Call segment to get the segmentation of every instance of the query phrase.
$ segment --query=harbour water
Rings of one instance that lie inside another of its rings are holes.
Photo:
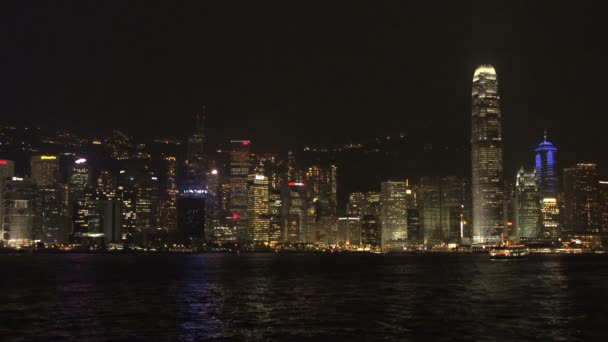
[[[380,255],[368,254],[269,254],[30,254],[0,255],[0,336],[3,341],[53,340],[57,341],[156,340],[277,340],[290,341],[331,339],[340,340],[596,340],[608,338],[608,255],[532,255],[524,260],[490,260],[487,254]]]

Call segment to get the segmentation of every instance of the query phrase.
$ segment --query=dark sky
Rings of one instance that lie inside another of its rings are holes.
[[[422,124],[458,143],[468,140],[472,72],[478,63],[491,63],[497,68],[502,98],[506,168],[510,173],[521,161],[531,162],[530,150],[540,141],[544,127],[560,149],[564,162],[589,159],[605,164],[606,90],[606,27],[603,10],[595,2],[521,1],[485,1],[385,1],[367,2],[367,7],[353,2],[308,1],[279,3],[203,1],[158,3],[149,1],[95,1],[49,2],[36,5],[21,0],[1,11],[0,110],[2,120],[20,121],[81,129],[91,132],[117,127],[137,136],[186,136],[190,131],[192,114],[204,104],[208,107],[208,133],[212,142],[218,143],[232,138],[249,137],[263,150],[298,144],[346,141],[402,132],[415,132]]]

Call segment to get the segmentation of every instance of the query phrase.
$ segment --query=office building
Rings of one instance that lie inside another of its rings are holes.
[[[494,67],[490,65],[481,65],[474,71],[472,91],[471,142],[472,188],[473,214],[473,242],[477,243],[490,242],[495,242],[499,240],[504,228],[503,201],[502,128],[500,105],[497,76]]]
[[[599,193],[599,183],[596,164],[592,163],[578,163],[573,167],[564,169],[563,174],[564,225],[563,232],[567,235],[599,233],[601,225],[601,211]]]
[[[560,219],[559,186],[557,170],[557,149],[551,142],[547,141],[547,135],[545,130],[544,139],[535,150],[536,155],[535,160],[535,165],[536,179],[539,195],[539,200],[542,214],[540,219],[541,231],[541,236],[549,238],[557,238],[560,234]]]
[[[407,205],[406,194],[408,181],[387,181],[381,183],[381,190],[380,194],[381,210],[380,219],[382,230],[382,245],[389,241],[402,241],[407,239]]]
[[[535,170],[530,172],[521,167],[516,176],[514,203],[515,219],[515,236],[511,237],[528,238],[537,238],[541,236],[541,205],[540,194],[537,181],[538,177]]]

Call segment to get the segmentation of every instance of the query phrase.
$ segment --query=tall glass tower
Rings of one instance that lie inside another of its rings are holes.
[[[477,243],[498,241],[504,229],[503,198],[503,178],[500,98],[498,92],[498,84],[497,77],[494,67],[490,65],[480,65],[474,72],[472,91],[471,149],[472,177],[473,221],[473,242]]]
[[[545,130],[544,139],[535,150],[536,156],[535,161],[536,181],[540,194],[541,214],[541,221],[542,235],[545,237],[554,238],[559,236],[560,232],[559,224],[560,220],[558,189],[558,181],[556,161],[557,148],[551,142],[547,141],[547,134]]]

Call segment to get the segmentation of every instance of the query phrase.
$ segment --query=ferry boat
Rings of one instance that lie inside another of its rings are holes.
[[[522,258],[528,255],[528,251],[527,246],[523,245],[515,245],[511,244],[508,240],[505,242],[504,234],[501,234],[501,244],[498,246],[494,246],[489,249],[489,255],[491,259],[513,259]]]
[[[509,246],[496,246],[489,249],[489,255],[491,259],[514,259],[526,257],[528,253],[526,246],[522,245],[511,245]]]

